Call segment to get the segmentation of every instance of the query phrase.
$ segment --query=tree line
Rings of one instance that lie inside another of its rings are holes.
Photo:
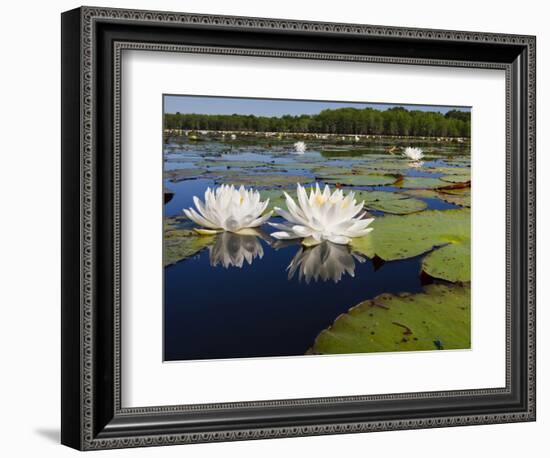
[[[165,113],[164,118],[165,129],[234,131],[279,132],[321,133],[338,134],[420,136],[449,137],[470,137],[470,112],[451,110],[444,114],[417,110],[408,110],[402,107],[395,107],[387,110],[347,108],[326,109],[315,115],[285,115],[278,117],[233,114],[229,115],[222,115],[183,113]]]

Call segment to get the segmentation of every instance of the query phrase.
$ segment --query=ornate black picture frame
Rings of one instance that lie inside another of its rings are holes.
[[[535,37],[527,36],[236,17],[84,7],[62,13],[62,444],[83,450],[420,428],[528,421],[535,419]],[[313,59],[501,69],[506,71],[507,166],[506,265],[507,276],[506,307],[506,384],[505,388],[309,399],[132,408],[121,407],[120,296],[120,58],[123,49]]]

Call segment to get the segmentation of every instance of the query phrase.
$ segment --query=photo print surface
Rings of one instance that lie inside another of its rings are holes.
[[[470,208],[471,204],[470,107],[175,95],[163,95],[164,257],[164,361],[173,361],[388,352],[457,350],[470,348]]]

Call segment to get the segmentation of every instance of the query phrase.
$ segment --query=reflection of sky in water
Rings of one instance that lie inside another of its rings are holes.
[[[352,255],[347,247],[318,247],[317,251],[305,250],[295,243],[280,243],[276,249],[268,234],[274,229],[265,224],[262,237],[251,236],[243,237],[226,234],[218,237],[215,244],[190,258],[165,268],[165,360],[205,359],[301,355],[305,353],[322,330],[331,325],[336,317],[358,303],[382,293],[417,292],[421,290],[420,269],[421,256],[411,259],[386,263]],[[243,160],[281,164],[319,160],[319,165],[348,167],[357,162],[352,159],[325,159],[317,150],[309,150],[303,155],[273,155],[250,147],[224,153],[228,148],[218,145],[208,151],[224,161]],[[181,216],[183,208],[193,207],[192,197],[196,195],[203,198],[206,188],[215,186],[214,180],[199,178],[172,183],[165,180],[165,188],[174,192],[174,197],[164,206],[165,216]],[[167,156],[171,162],[164,163],[166,170],[195,166],[192,161],[200,156],[200,147],[195,151],[189,146],[182,152],[172,145]],[[444,210],[457,207],[436,198],[416,197],[427,203],[429,209]],[[400,192],[404,189],[391,186],[375,186],[356,189]],[[413,168],[405,170],[409,176],[438,176]],[[442,160],[425,161],[426,166],[451,166]],[[375,216],[384,216],[381,211],[370,211]],[[290,173],[300,170],[284,167]],[[211,170],[224,169],[213,166]]]

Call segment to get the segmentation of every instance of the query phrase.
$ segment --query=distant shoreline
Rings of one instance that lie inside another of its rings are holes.
[[[210,137],[224,137],[234,135],[238,138],[249,137],[260,137],[277,139],[286,137],[293,138],[299,138],[317,140],[326,140],[331,139],[348,140],[354,142],[364,140],[381,139],[410,140],[412,139],[439,142],[449,142],[466,143],[470,142],[470,137],[429,136],[407,136],[380,134],[353,134],[331,133],[293,132],[278,132],[256,131],[230,130],[205,130],[183,129],[163,129],[164,136],[195,136],[197,141],[201,136]]]

